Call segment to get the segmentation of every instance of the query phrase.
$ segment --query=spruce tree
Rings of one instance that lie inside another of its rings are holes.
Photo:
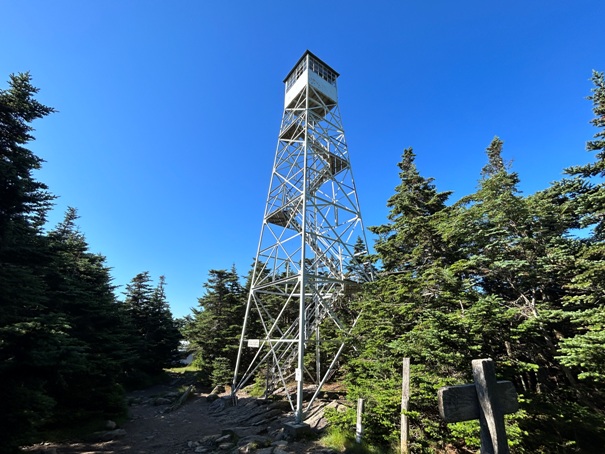
[[[164,293],[165,279],[161,277],[158,286],[154,288],[148,271],[135,276],[127,286],[125,294],[124,309],[135,335],[135,341],[131,347],[136,354],[138,360],[134,368],[130,373],[132,381],[146,381],[161,374],[164,368],[172,366],[178,357],[178,349],[180,341],[180,334],[168,306]]]
[[[366,397],[366,420],[369,438],[380,444],[387,445],[396,441],[399,418],[399,397],[391,391],[399,387],[401,360],[404,356],[411,357],[413,365],[412,386],[416,398],[411,416],[411,429],[417,433],[413,450],[429,449],[439,427],[438,416],[435,411],[436,395],[433,391],[444,382],[439,377],[439,371],[451,370],[452,360],[458,362],[461,355],[449,355],[451,350],[439,345],[447,338],[453,342],[459,331],[454,318],[448,320],[450,309],[440,316],[442,308],[458,307],[452,302],[449,278],[440,269],[455,259],[455,251],[444,240],[440,227],[442,219],[447,218],[446,202],[451,192],[438,192],[432,179],[421,176],[415,164],[415,155],[410,147],[404,151],[399,167],[401,182],[395,189],[395,194],[389,198],[387,205],[391,210],[388,217],[389,223],[369,229],[380,236],[375,246],[378,261],[383,267],[376,281],[365,286],[365,294],[358,307],[362,314],[354,331],[357,353],[350,357],[347,366],[348,397],[352,399]]]
[[[68,357],[66,350],[61,365],[56,366],[60,374],[47,382],[47,388],[57,403],[50,424],[78,424],[94,418],[113,417],[124,411],[122,390],[119,384],[128,359],[124,347],[130,341],[120,313],[120,308],[115,299],[109,270],[102,255],[91,253],[85,238],[76,226],[77,212],[74,208],[68,208],[64,220],[47,234],[51,259],[45,279],[48,287],[48,310],[59,314],[65,325],[65,331],[73,343],[72,350]]]
[[[62,320],[47,310],[48,299],[43,276],[48,263],[47,246],[41,228],[53,198],[45,185],[34,178],[33,172],[41,167],[42,160],[25,146],[34,139],[31,123],[53,112],[52,108],[42,104],[35,99],[38,89],[32,85],[30,74],[10,75],[9,89],[0,89],[0,289],[0,388],[0,400],[2,404],[0,419],[3,435],[0,439],[0,452],[10,452],[19,443],[27,442],[32,434],[50,414],[54,401],[47,391],[45,378],[52,373],[53,364],[58,364],[63,347],[70,344]]]
[[[370,227],[370,231],[380,236],[375,247],[384,270],[388,272],[405,270],[426,264],[443,256],[444,248],[438,233],[433,231],[426,223],[428,218],[436,215],[445,208],[445,203],[452,192],[437,192],[432,178],[425,178],[420,175],[415,164],[415,155],[412,148],[406,148],[402,156],[402,160],[398,165],[400,171],[399,175],[401,182],[395,189],[395,194],[388,199],[387,206],[391,209],[388,216],[389,223],[374,227]]]
[[[194,348],[196,356],[196,362],[207,377],[211,376],[214,367],[220,364],[224,369],[225,359],[233,371],[237,357],[239,341],[245,310],[245,293],[240,283],[235,267],[230,270],[210,270],[208,280],[204,285],[206,294],[198,299],[199,308],[192,308],[193,317],[185,329],[185,337]]]
[[[567,173],[583,179],[584,184],[570,194],[574,199],[577,212],[581,220],[580,227],[593,228],[581,241],[581,250],[576,261],[575,274],[565,301],[568,306],[576,309],[570,320],[577,329],[573,336],[566,337],[561,344],[561,361],[576,371],[580,380],[589,385],[600,387],[605,384],[605,330],[605,158],[605,79],[603,73],[594,71],[592,79],[594,84],[591,97],[594,119],[590,122],[598,129],[592,140],[588,141],[586,147],[589,152],[596,152],[594,163],[567,169]]]

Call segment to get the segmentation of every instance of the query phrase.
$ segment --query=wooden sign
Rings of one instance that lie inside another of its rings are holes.
[[[446,423],[460,422],[470,420],[479,419],[480,415],[480,407],[475,384],[467,384],[441,388],[438,392],[439,411],[442,418]],[[519,408],[516,391],[512,382],[508,381],[497,381],[497,387],[496,392],[504,414],[510,414],[516,412]]]
[[[481,454],[509,454],[504,422],[504,414],[513,413],[518,410],[517,394],[512,383],[507,381],[496,382],[495,367],[493,360],[489,359],[472,360],[474,384],[444,387],[438,391],[439,408],[440,414],[446,422],[454,422],[475,419],[480,419]]]

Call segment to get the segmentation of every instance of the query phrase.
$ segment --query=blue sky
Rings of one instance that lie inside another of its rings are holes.
[[[386,203],[398,182],[397,164],[405,147],[414,146],[420,173],[434,178],[439,190],[454,190],[453,201],[473,191],[485,160],[484,150],[496,134],[504,140],[504,154],[521,177],[521,188],[526,195],[547,187],[568,166],[592,161],[584,143],[592,137],[590,95],[592,70],[605,71],[602,19],[605,15],[604,0],[420,1],[182,1],[123,0],[91,1],[1,1],[0,68],[3,89],[10,73],[31,71],[41,101],[60,112],[35,123],[37,140],[31,148],[47,162],[37,175],[59,198],[50,217],[50,227],[61,219],[67,206],[76,206],[81,217],[79,224],[93,251],[106,255],[116,285],[125,286],[138,272],[149,271],[154,279],[166,275],[168,298],[175,316],[184,316],[202,294],[208,270],[236,266],[241,276],[247,273],[255,256],[283,106],[283,79],[307,48],[339,72],[339,101],[365,226],[386,222]]]

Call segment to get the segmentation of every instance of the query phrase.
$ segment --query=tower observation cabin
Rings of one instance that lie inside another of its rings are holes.
[[[291,108],[297,104],[297,98],[304,96],[304,89],[307,84],[315,89],[315,96],[310,96],[310,102],[316,106],[310,104],[310,108],[314,107],[335,105],[337,102],[337,95],[336,80],[339,74],[309,51],[307,51],[300,59],[284,80],[285,86],[285,108]]]

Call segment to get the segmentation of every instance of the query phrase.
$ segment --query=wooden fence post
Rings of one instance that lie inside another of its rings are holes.
[[[409,407],[410,389],[410,358],[403,358],[402,375],[402,391],[401,414],[401,438],[400,438],[401,454],[408,454],[408,433],[409,427],[408,422],[408,418],[406,413]]]
[[[480,414],[480,433],[482,453],[509,454],[509,452],[504,421],[504,414],[499,401],[497,390],[497,385],[494,362],[490,359],[479,359],[472,361],[472,366],[473,374],[477,396],[481,409]]]
[[[363,431],[362,417],[364,406],[364,399],[360,398],[358,400],[357,410],[356,433],[356,441],[359,445],[362,441]]]

